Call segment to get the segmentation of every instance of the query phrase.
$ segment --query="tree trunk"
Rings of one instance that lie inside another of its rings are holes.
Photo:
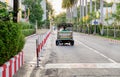
[[[14,0],[13,3],[13,11],[14,9],[13,16],[13,22],[19,22],[17,21],[18,17],[18,12],[19,8],[18,10],[19,6],[19,0]]]
[[[90,0],[90,15],[92,12],[92,0]],[[90,35],[91,33],[91,29],[92,21],[90,21],[89,30]]]
[[[92,34],[96,34],[96,23],[94,26],[94,33]],[[94,9],[96,10],[94,10],[96,14],[97,9],[96,8],[96,0],[95,2],[95,8]],[[95,20],[96,22],[96,18],[95,16]]]
[[[103,21],[103,3],[104,5],[103,0],[100,0],[100,4],[101,16],[100,14],[101,17],[100,18],[102,26],[101,33],[102,36],[104,34],[104,30]]]
[[[70,13],[71,17],[70,21],[72,22],[73,16],[73,10],[72,12],[73,8],[71,6],[70,11],[71,15]]]
[[[116,28],[114,23],[114,38],[116,38]]]
[[[86,8],[86,15],[85,15],[87,18],[88,12],[87,1],[88,0],[85,0]],[[88,29],[88,24],[86,19],[86,30],[89,34]]]
[[[82,18],[82,4],[81,6],[82,2],[81,4],[82,0],[80,0],[80,22]],[[79,32],[80,32],[81,27],[80,29],[81,24],[79,24],[79,30],[78,28]]]

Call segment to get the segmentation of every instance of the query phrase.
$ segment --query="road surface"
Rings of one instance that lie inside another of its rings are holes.
[[[55,44],[56,36],[56,31],[54,31],[50,36],[40,54],[40,67],[36,67],[36,58],[35,54],[36,46],[36,41],[35,41],[38,37],[39,36],[38,34],[30,37],[27,39],[26,38],[26,43],[24,49],[24,59],[25,63],[23,67],[13,76],[15,77],[120,77],[120,42],[115,42],[111,40],[102,38],[97,36],[90,35],[78,33],[74,33],[75,46],[70,46],[67,44],[64,46],[56,46]]]
[[[49,56],[46,60],[43,65],[43,69],[41,72],[41,76],[39,77],[120,77],[120,63],[119,65],[120,59],[120,43],[115,43],[110,40],[95,36],[91,35],[84,34],[78,33],[74,33],[75,46],[64,45],[66,46],[56,46],[55,44],[56,36],[56,32],[53,32],[50,37],[49,42],[51,43],[50,45],[49,52],[50,52]]]

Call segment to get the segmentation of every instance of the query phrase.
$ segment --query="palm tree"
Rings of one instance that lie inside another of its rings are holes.
[[[101,12],[100,19],[102,27],[101,31],[101,35],[105,34],[104,33],[104,29],[103,22],[103,7],[104,3],[103,0],[100,0],[100,8]]]
[[[70,11],[70,17],[72,20],[72,7],[73,7],[75,3],[77,3],[78,0],[62,0],[62,8],[66,9],[69,13]]]
[[[95,1],[95,22],[96,20],[96,13],[97,12],[96,5],[96,0]],[[96,25],[94,25],[94,34],[96,34]]]
[[[92,0],[90,0],[90,14],[92,14]],[[90,18],[89,22],[90,20],[90,25],[92,25],[92,21],[90,17],[89,20]],[[88,27],[90,28],[90,26]],[[90,30],[91,29],[89,29],[89,30]],[[90,33],[91,33],[91,32],[90,31]]]
[[[90,13],[92,13],[92,0],[90,0]]]
[[[114,38],[116,38],[116,25],[118,25],[120,20],[120,4],[119,6],[118,4],[116,13],[112,14],[114,21],[113,26],[114,24]]]
[[[84,0],[81,0],[81,12],[82,16],[81,14],[82,20],[84,16],[84,8],[85,10],[84,5]]]
[[[86,8],[86,16],[85,14],[86,18],[86,32],[88,29],[88,35],[89,33],[89,27],[87,22],[88,16],[88,3],[87,5],[88,1],[87,3],[88,0],[85,0]]]
[[[82,17],[82,5],[81,7],[82,2],[81,4],[82,1],[80,0],[80,20]]]

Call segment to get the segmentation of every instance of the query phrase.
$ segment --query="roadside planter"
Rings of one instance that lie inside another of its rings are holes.
[[[20,68],[23,64],[24,60],[23,59],[23,51],[19,53],[12,58],[7,62],[5,63],[1,66],[0,67],[0,77],[13,77],[13,76]]]

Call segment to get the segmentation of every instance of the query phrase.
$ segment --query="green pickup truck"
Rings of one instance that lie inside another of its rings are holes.
[[[56,27],[58,27],[57,35],[56,46],[61,45],[66,45],[64,44],[69,43],[72,47],[74,45],[73,34],[73,30],[72,32],[73,28],[72,30],[73,26],[73,25],[69,23],[64,23],[60,24]],[[60,31],[61,27],[63,29],[64,30]]]

